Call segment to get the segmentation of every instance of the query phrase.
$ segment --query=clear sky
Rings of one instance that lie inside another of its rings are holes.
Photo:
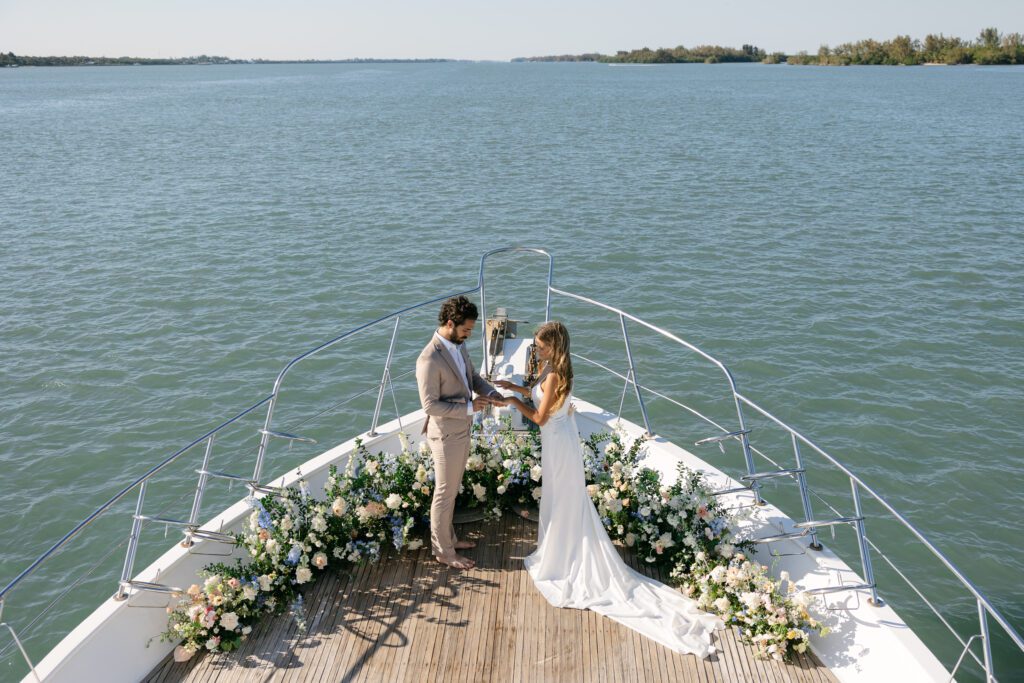
[[[933,32],[974,39],[983,27],[995,26],[1002,32],[1024,32],[1024,0],[859,0],[841,3],[828,0],[521,0],[500,3],[493,0],[273,0],[0,0],[0,51],[26,55],[58,55],[180,57],[204,54],[243,58],[295,59],[380,58],[444,58],[506,60],[514,57],[587,52],[613,53],[617,50],[714,44],[737,48],[746,42],[770,51],[794,52],[868,38],[887,39],[903,33],[919,39]]]

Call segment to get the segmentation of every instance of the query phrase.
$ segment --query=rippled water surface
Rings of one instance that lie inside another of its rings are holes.
[[[798,429],[856,472],[940,547],[1019,629],[1024,622],[1021,492],[1024,305],[1022,68],[809,68],[751,65],[620,67],[577,65],[436,64],[0,69],[0,462],[3,468],[0,579],[5,584],[85,516],[154,464],[267,393],[287,359],[354,326],[409,304],[475,285],[481,252],[515,243],[546,247],[554,254],[556,286],[608,302],[673,332],[727,363],[743,393]],[[116,586],[134,497],[103,517],[11,595],[4,612],[39,657]],[[382,327],[326,352],[290,375],[275,422],[332,444],[367,428],[375,396],[341,403],[379,379],[390,333]],[[720,374],[636,327],[631,330],[641,381],[734,428],[736,417]],[[896,523],[868,520],[871,538],[966,636],[978,630],[974,599]],[[486,300],[532,322],[543,316],[543,262],[521,257],[494,261]],[[626,371],[618,319],[556,296],[553,313],[571,323],[578,353]],[[877,556],[880,591],[951,665],[961,650]],[[150,488],[146,510],[187,517],[200,450]],[[822,471],[825,462],[805,448],[816,510],[852,512],[848,480]],[[648,396],[653,427],[684,444],[715,432],[662,399]],[[216,468],[251,472],[257,416],[218,442]],[[431,330],[432,310],[403,320],[394,373],[406,372]],[[615,410],[622,396],[621,382],[581,362],[578,393]],[[754,445],[785,467],[793,465],[785,435],[751,416]],[[1013,680],[1024,663],[1003,638],[995,642],[1002,680]],[[280,473],[317,452],[277,446],[267,470]],[[144,566],[172,541],[150,528],[137,567]],[[781,483],[765,492],[797,516],[800,502]],[[213,486],[203,516],[242,493]],[[738,474],[740,454],[707,452],[708,460]],[[396,396],[402,412],[417,406],[406,376]],[[856,566],[857,552],[842,528],[833,543]],[[78,581],[74,590],[37,622],[32,617]],[[639,421],[635,399],[626,396],[625,415]],[[0,676],[22,675],[9,655]]]

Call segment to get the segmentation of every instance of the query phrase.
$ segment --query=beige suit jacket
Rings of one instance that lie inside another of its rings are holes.
[[[418,357],[416,365],[416,374],[421,404],[427,415],[422,432],[442,437],[453,432],[468,431],[472,418],[467,406],[473,400],[472,392],[482,395],[497,394],[496,390],[477,373],[464,344],[459,346],[467,372],[465,381],[460,378],[456,363],[442,344],[434,335]]]

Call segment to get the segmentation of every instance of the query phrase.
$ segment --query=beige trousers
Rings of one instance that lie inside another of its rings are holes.
[[[442,434],[432,425],[428,432],[428,440],[432,454],[435,475],[434,490],[430,514],[432,550],[435,556],[448,560],[454,558],[456,537],[452,520],[456,501],[470,451],[470,423],[467,419],[465,428]]]

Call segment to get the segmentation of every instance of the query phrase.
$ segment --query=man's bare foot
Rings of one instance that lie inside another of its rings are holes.
[[[459,555],[455,555],[451,558],[443,558],[439,556],[435,556],[436,560],[441,563],[452,567],[456,569],[463,570],[471,569],[475,566],[475,562],[468,558]]]
[[[455,542],[454,547],[456,549],[471,549],[476,547],[476,542],[472,541],[467,541],[461,540]]]

